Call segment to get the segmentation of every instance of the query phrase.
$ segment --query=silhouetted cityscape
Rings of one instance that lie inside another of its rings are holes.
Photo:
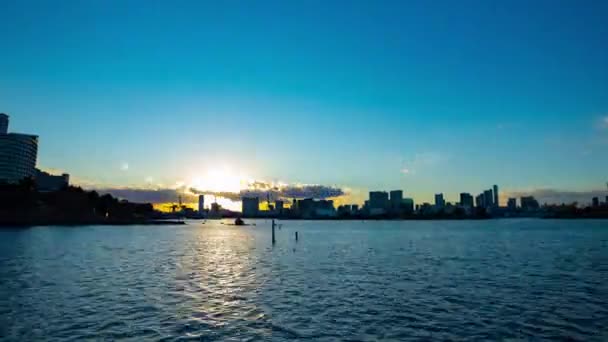
[[[268,203],[268,210],[260,211],[260,200],[256,197],[249,197],[243,198],[242,207],[242,216],[248,218],[332,219],[443,219],[529,217],[566,217],[581,214],[580,210],[589,214],[598,214],[608,212],[608,195],[605,202],[601,203],[597,197],[593,198],[593,203],[591,207],[580,209],[573,205],[542,205],[532,196],[523,196],[518,199],[514,198],[508,198],[505,206],[501,204],[498,185],[493,185],[491,189],[486,190],[475,197],[475,203],[473,203],[473,196],[469,193],[461,193],[459,201],[454,203],[445,200],[443,193],[435,194],[435,202],[416,204],[412,198],[403,198],[403,190],[383,191],[373,191],[369,193],[369,199],[360,207],[356,204],[349,204],[339,205],[336,209],[332,200],[298,199],[293,199],[289,208],[284,207],[284,201],[276,201],[274,205]]]
[[[241,197],[242,209],[240,213],[224,209],[216,202],[211,203],[210,209],[205,209],[205,195],[199,195],[197,210],[188,207],[179,201],[179,205],[174,204],[170,213],[154,212],[150,204],[145,207],[133,206],[129,207],[126,200],[119,201],[109,196],[101,207],[97,204],[99,196],[96,192],[90,192],[91,205],[77,216],[81,220],[96,222],[103,220],[126,222],[132,219],[141,224],[142,219],[177,218],[201,218],[218,219],[227,217],[298,219],[473,219],[519,217],[608,217],[608,195],[603,203],[598,197],[591,198],[591,207],[579,208],[576,204],[542,205],[532,196],[523,196],[519,198],[509,198],[502,204],[498,185],[494,185],[474,196],[466,192],[460,193],[458,200],[453,202],[447,200],[442,192],[434,195],[434,203],[416,203],[413,198],[404,197],[404,190],[380,191],[371,191],[368,198],[363,205],[355,204],[341,204],[336,207],[333,199],[294,198],[290,201],[266,199],[266,210],[259,209],[264,200],[254,196]],[[84,190],[69,186],[70,178],[69,174],[53,175],[36,168],[38,145],[38,136],[29,134],[9,133],[9,115],[0,114],[0,185],[2,189],[3,203],[11,203],[16,206],[20,201],[14,201],[15,197],[33,192],[41,195],[36,198],[47,207],[53,207],[53,219],[65,216],[68,221],[74,214],[73,208],[63,208],[71,214],[62,214],[60,208],[66,204],[53,202],[73,200],[75,195],[85,196]],[[23,205],[26,210],[17,221],[28,222],[27,217],[35,217],[37,222],[45,222],[45,207],[37,207],[31,200]],[[6,213],[2,216],[9,222],[15,222],[15,214]],[[43,195],[63,192],[63,197],[59,196]],[[70,195],[65,194],[66,189]]]

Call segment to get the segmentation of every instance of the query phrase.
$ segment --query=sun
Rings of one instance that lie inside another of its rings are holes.
[[[193,179],[190,186],[201,191],[218,192],[223,192],[238,193],[246,186],[248,181],[246,176],[233,172],[231,168],[227,167],[221,167],[208,170],[200,176]]]

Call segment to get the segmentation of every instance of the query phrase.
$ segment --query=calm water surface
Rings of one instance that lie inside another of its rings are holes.
[[[211,222],[172,227],[43,227],[19,230],[0,230],[0,340],[12,341],[55,340],[274,340],[461,340],[562,339],[608,341],[608,221],[499,220],[495,221],[413,222],[286,222],[277,233],[277,244],[272,248],[269,222],[259,220],[256,227],[234,227]],[[300,231],[300,242],[294,240],[294,231]]]

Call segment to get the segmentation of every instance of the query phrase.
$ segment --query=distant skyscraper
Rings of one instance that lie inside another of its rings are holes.
[[[493,193],[492,189],[490,189],[485,191],[484,192],[484,208],[489,208],[493,207],[494,203],[493,202]]]
[[[16,183],[27,177],[35,178],[36,172],[36,168],[38,145],[38,137],[34,135],[30,135],[13,133],[8,133],[8,115],[4,114],[0,114],[0,181],[11,183]]]
[[[369,207],[372,209],[382,209],[387,210],[389,206],[389,194],[386,192],[377,191],[373,192],[369,192]]]
[[[390,192],[390,200],[391,208],[394,210],[398,210],[401,208],[403,200],[403,191],[401,190],[395,190]]]
[[[204,195],[199,195],[198,202],[198,209],[199,215],[202,215],[204,211],[204,204],[205,200]]]
[[[485,207],[485,201],[484,194],[482,193],[475,197],[475,199],[476,207],[481,208]]]
[[[297,206],[299,214],[303,217],[308,218],[314,216],[315,208],[314,198],[307,198],[305,199],[299,199],[297,202]]]
[[[1,113],[0,114],[0,134],[6,134],[8,133],[9,117],[7,114]]]
[[[507,206],[509,210],[513,211],[517,209],[517,205],[516,198],[510,198],[509,197]]]
[[[474,206],[474,201],[473,196],[468,193],[461,193],[460,196],[460,204],[462,207],[469,208],[473,208]]]
[[[443,208],[445,205],[445,200],[443,194],[444,193],[439,193],[441,194],[435,194],[435,206],[439,208]]]
[[[592,202],[592,206],[595,207],[599,207],[599,198],[597,197],[593,197]]]
[[[284,207],[284,202],[281,200],[276,200],[275,203],[275,208],[280,214],[283,211]]]
[[[259,211],[259,198],[257,197],[243,197],[242,200],[242,212],[243,216],[248,217],[255,217],[258,215]]]
[[[499,198],[499,190],[497,185],[494,185],[493,188],[493,193],[494,197],[493,201],[493,205],[497,207],[500,207]]]

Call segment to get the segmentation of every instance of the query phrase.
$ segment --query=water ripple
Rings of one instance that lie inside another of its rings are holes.
[[[271,246],[268,223],[260,220],[255,228],[242,229],[209,222],[204,226],[194,223],[185,227],[86,227],[77,229],[54,227],[0,231],[0,341],[48,340],[263,341],[299,340],[342,341],[413,340],[551,340],[608,341],[608,228],[607,221],[564,221],[516,220],[506,221],[454,222],[287,222],[277,236],[277,246]],[[301,238],[297,244],[291,237],[299,230]]]

